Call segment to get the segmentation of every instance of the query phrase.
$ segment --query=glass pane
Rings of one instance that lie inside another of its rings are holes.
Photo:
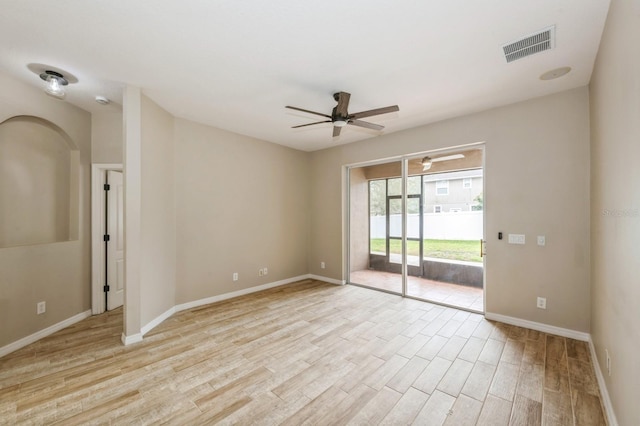
[[[421,184],[422,180],[421,176],[410,176],[407,180],[407,194],[410,195],[420,195],[421,193]]]
[[[402,200],[398,198],[399,199],[389,199],[389,236],[394,237],[400,238],[402,235]]]
[[[483,265],[480,253],[480,240],[483,235],[483,218],[482,169],[454,169],[455,163],[444,161],[437,164],[442,171],[437,173],[431,170],[423,175],[423,219],[423,259],[419,259],[419,241],[407,240],[407,294],[414,297],[480,311],[483,309]],[[407,206],[407,237],[414,239],[419,233],[413,221],[414,199],[408,197]],[[410,197],[412,193],[410,180],[407,189]]]
[[[398,293],[402,292],[402,252],[401,239],[387,238],[389,232],[399,238],[402,232],[402,180],[398,178],[401,167],[401,162],[393,162],[350,169],[350,204],[349,209],[350,247],[350,261],[349,282],[377,289]],[[387,249],[388,244],[390,249],[388,254]]]
[[[420,208],[420,198],[407,198],[407,238],[420,238],[420,216],[419,212]]]
[[[386,180],[374,180],[369,182],[369,216],[370,224],[369,228],[370,246],[370,253],[386,255]]]
[[[388,195],[390,196],[399,195],[397,196],[402,195],[402,179],[400,178],[394,178],[392,179],[388,179]]]

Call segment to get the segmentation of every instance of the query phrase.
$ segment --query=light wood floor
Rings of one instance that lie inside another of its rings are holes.
[[[0,424],[214,424],[364,424],[473,425],[605,424],[598,391],[586,343],[485,320],[479,315],[353,286],[335,286],[310,280],[178,313],[149,333],[141,344],[121,346],[122,313],[118,312],[92,317],[0,359]]]

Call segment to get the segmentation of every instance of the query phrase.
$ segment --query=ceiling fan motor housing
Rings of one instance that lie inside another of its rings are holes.
[[[333,136],[335,137],[340,135],[341,128],[349,124],[378,131],[382,130],[384,126],[364,121],[361,118],[398,111],[400,110],[397,105],[349,114],[348,107],[351,95],[346,92],[335,92],[333,97],[337,104],[332,110],[331,115],[321,113],[292,106],[286,106],[286,108],[321,116],[330,119],[322,121],[294,126],[292,128],[297,128],[329,122],[333,124]]]

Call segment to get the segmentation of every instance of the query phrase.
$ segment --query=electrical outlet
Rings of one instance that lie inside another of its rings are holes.
[[[538,297],[537,300],[537,308],[542,309],[546,309],[546,298],[542,297]]]
[[[264,271],[263,269],[259,269],[258,274],[258,276],[262,276],[264,275]]]
[[[321,269],[325,269],[325,262],[321,262],[320,265]]]
[[[263,269],[263,275],[266,275],[264,276],[268,275],[268,268],[266,267],[264,268]]]
[[[611,360],[610,355],[607,348],[606,350],[605,348],[606,360],[606,367],[608,375],[611,376]]]
[[[44,314],[46,311],[46,302],[44,301],[37,303],[37,315]]]
[[[233,279],[233,281],[238,281],[239,277],[238,273],[236,272],[234,272],[232,277]]]
[[[545,246],[546,242],[546,239],[544,235],[541,235],[537,236],[537,244],[540,246]]]

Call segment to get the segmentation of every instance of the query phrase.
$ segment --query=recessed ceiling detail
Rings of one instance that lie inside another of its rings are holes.
[[[502,46],[506,61],[509,63],[514,61],[534,54],[553,49],[555,46],[555,26],[551,26],[542,30],[509,43]]]

